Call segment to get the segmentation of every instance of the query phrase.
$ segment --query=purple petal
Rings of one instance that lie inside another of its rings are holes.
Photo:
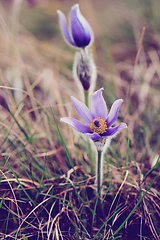
[[[89,133],[90,131],[89,126],[83,123],[82,123],[79,121],[73,118],[68,117],[64,117],[60,119],[61,122],[65,122],[66,123],[78,131],[82,133]]]
[[[74,97],[73,96],[71,97],[72,103],[73,103],[76,110],[80,117],[88,124],[93,120],[92,114],[91,113],[87,106],[78,100]]]
[[[76,4],[72,7],[70,14],[70,23],[71,33],[74,41],[77,47],[85,47],[90,43],[92,35],[92,31],[90,26],[86,19],[83,16],[80,11],[79,6],[80,5]]]
[[[104,119],[105,121],[107,117],[107,108],[106,104],[102,95],[102,92],[103,88],[102,88],[100,89],[93,94],[91,100],[91,112],[93,116],[93,118],[100,117]]]
[[[68,28],[66,18],[64,14],[59,10],[57,12],[59,16],[61,30],[62,32],[62,34],[65,40],[69,41],[67,42],[74,46],[76,46],[74,42],[71,38]]]
[[[85,133],[85,135],[91,139],[91,140],[96,141],[102,137],[97,133]]]
[[[106,136],[111,136],[115,134],[120,130],[124,128],[127,128],[127,125],[124,123],[119,124],[118,126],[108,129],[104,135],[103,133],[104,138],[105,136],[108,137]]]
[[[113,104],[107,118],[107,126],[108,128],[113,125],[116,121],[118,117],[118,115],[119,109],[123,101],[122,99],[118,99],[120,100],[116,100]]]

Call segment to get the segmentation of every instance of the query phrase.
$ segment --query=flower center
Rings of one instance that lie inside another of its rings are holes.
[[[104,134],[102,133],[106,132],[107,128],[107,124],[103,118],[98,117],[96,118],[95,118],[90,122],[89,127],[91,131],[91,132],[95,133],[95,132],[99,134]]]

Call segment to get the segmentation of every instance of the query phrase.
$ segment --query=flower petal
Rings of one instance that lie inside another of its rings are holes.
[[[80,11],[79,6],[80,5],[76,4],[72,7],[70,14],[70,25],[72,37],[77,47],[86,47],[90,43],[92,35],[92,31],[90,26],[86,19],[83,16]]]
[[[71,97],[72,103],[73,103],[76,110],[80,117],[88,124],[93,120],[92,114],[91,113],[87,106],[78,100],[74,97],[73,96]]]
[[[106,104],[102,95],[102,92],[103,88],[102,88],[97,91],[93,93],[91,100],[91,111],[93,118],[100,117],[104,119],[105,121],[107,117],[107,108]]]
[[[57,12],[59,16],[61,30],[62,32],[62,34],[65,40],[67,40],[67,42],[74,46],[76,46],[76,45],[72,39],[71,38],[68,28],[66,18],[64,14],[59,10]]]
[[[108,129],[105,134],[102,135],[105,137],[112,136],[113,135],[117,133],[118,133],[118,131],[124,128],[127,128],[127,125],[124,123],[119,124],[118,126],[111,128]]]
[[[107,126],[108,128],[113,125],[116,121],[118,117],[118,115],[119,109],[123,101],[122,99],[118,99],[120,100],[116,100],[113,104],[107,118]]]
[[[89,126],[83,123],[82,123],[79,121],[73,118],[68,117],[64,117],[60,119],[61,122],[65,122],[66,123],[78,131],[82,133],[89,133],[90,131]]]
[[[91,139],[91,140],[96,141],[100,139],[102,137],[97,133],[85,133],[85,135]]]

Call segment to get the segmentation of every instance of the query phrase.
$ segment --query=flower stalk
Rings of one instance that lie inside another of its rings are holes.
[[[89,92],[88,91],[84,91],[85,100],[85,104],[88,108],[89,106]]]
[[[101,181],[102,177],[101,174],[103,174],[101,170],[102,165],[101,167],[101,161],[102,151],[98,151],[98,155],[97,170],[97,193],[99,196],[100,198],[101,196]]]
[[[98,197],[97,202],[97,209],[96,207],[97,218],[102,217],[102,213],[101,200],[101,190],[102,180],[101,182],[102,176],[100,175],[104,173],[101,170],[102,165],[101,167],[102,162],[101,159],[102,155],[102,151],[98,151],[98,155],[97,166],[97,177],[96,175],[97,181],[97,199]]]

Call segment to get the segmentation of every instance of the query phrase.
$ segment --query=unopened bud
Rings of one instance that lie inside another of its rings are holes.
[[[96,67],[94,62],[93,59],[92,53],[89,50],[89,52],[85,49],[84,51],[83,48],[80,52],[76,52],[74,61],[73,70],[73,75],[79,87],[80,83],[79,85],[80,82],[82,86],[85,91],[88,91],[92,86],[92,91],[94,90],[96,78]]]
[[[71,8],[71,10],[69,18],[70,25],[68,29],[67,22],[65,15],[59,10],[57,11],[59,16],[61,30],[64,38],[68,44],[69,43],[72,47],[73,46],[77,48],[84,48],[92,44],[94,38],[93,35],[92,30],[89,24],[85,18],[83,16],[80,11],[79,6],[80,5],[76,4]],[[70,28],[70,32],[69,30]]]

